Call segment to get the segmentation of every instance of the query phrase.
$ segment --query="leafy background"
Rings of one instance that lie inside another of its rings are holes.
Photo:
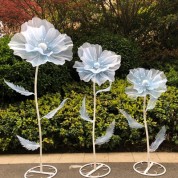
[[[91,151],[92,145],[91,134],[92,128],[92,124],[81,119],[80,116],[79,111],[82,104],[83,97],[86,96],[86,104],[88,113],[92,118],[93,106],[92,88],[90,85],[86,86],[83,82],[74,82],[72,85],[70,84],[63,86],[64,94],[63,98],[59,93],[53,94],[48,94],[43,96],[39,99],[40,115],[43,116],[53,109],[57,107],[64,98],[70,98],[62,109],[51,119],[42,119],[42,126],[44,151],[48,152],[49,150],[55,152],[70,151],[68,152]],[[104,134],[105,134],[106,129],[113,120],[117,121],[114,134],[109,144],[105,144],[100,147],[96,147],[101,151],[111,150],[114,151],[145,151],[145,144],[146,142],[144,129],[130,129],[126,120],[119,111],[119,109],[124,109],[134,118],[141,123],[143,123],[143,115],[142,111],[143,107],[143,102],[141,98],[132,101],[124,92],[127,82],[123,80],[117,79],[113,84],[111,92],[98,94],[97,101],[96,138]],[[1,148],[0,146],[1,151],[24,152],[24,151],[16,137],[17,134],[34,141],[38,141],[38,130],[35,109],[35,104],[33,100],[27,100],[16,104],[10,105],[6,108],[1,110],[0,115],[0,132],[1,136],[0,140]],[[174,87],[168,87],[168,91],[161,96],[155,108],[147,113],[147,118],[150,136],[150,140],[153,141],[160,128],[164,125],[166,125],[167,131],[166,141],[161,145],[160,150],[170,150],[174,151],[178,149],[174,146],[178,143],[177,128],[178,90]],[[108,83],[101,87],[107,87]]]

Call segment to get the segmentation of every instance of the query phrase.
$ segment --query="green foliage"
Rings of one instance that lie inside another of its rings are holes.
[[[161,60],[162,64],[164,63],[165,55],[165,51],[167,51],[167,58],[171,58],[171,56],[178,46],[178,30],[177,26],[178,20],[178,1],[167,0],[163,0],[161,1],[155,1],[147,8],[145,10],[138,14],[137,25],[137,30],[133,30],[132,36],[138,40],[142,46],[143,51],[143,55],[142,55],[145,61],[155,59],[155,61],[157,60]],[[174,54],[174,58],[175,60],[178,56],[177,54]]]
[[[84,82],[73,83],[63,86],[64,96],[69,99],[61,110],[51,119],[42,119],[43,147],[45,151],[75,151],[92,150],[92,124],[81,119],[80,116],[79,111],[82,104],[83,97],[86,96],[86,103],[87,111],[91,119],[93,115],[93,103],[92,84],[84,85]],[[114,120],[116,121],[116,125],[114,134],[109,143],[101,146],[97,146],[97,149],[102,150],[117,150],[133,151],[146,149],[145,133],[144,129],[130,129],[126,120],[119,111],[119,109],[124,109],[139,122],[143,124],[143,115],[142,111],[143,107],[143,98],[139,98],[135,100],[128,98],[124,91],[128,84],[123,80],[119,80],[117,79],[112,86],[111,92],[97,94],[96,125],[96,138],[105,134],[106,129],[110,123]],[[16,137],[17,134],[29,140],[38,141],[38,130],[34,100],[28,100],[15,105],[11,105],[5,109],[0,111],[0,146],[1,151],[25,150],[23,149]],[[168,91],[161,96],[158,101],[155,109],[147,112],[147,119],[150,136],[150,141],[153,141],[157,133],[162,126],[166,124],[167,132],[167,142],[177,144],[178,140],[177,131],[178,90],[174,87],[168,87]],[[64,98],[59,94],[49,94],[39,98],[40,115],[43,116],[53,109],[57,107]],[[105,88],[110,84],[107,83],[100,87],[101,88]],[[97,85],[97,90],[100,89]],[[164,142],[162,146],[164,147]]]
[[[34,88],[34,82],[35,68],[33,68],[31,64],[22,59],[18,57],[13,55],[13,51],[9,49],[8,44],[10,40],[11,39],[7,36],[0,39],[0,87],[0,98],[2,102],[7,103],[17,101],[20,99],[26,99],[26,97],[21,96],[12,90],[4,83],[4,79],[17,85],[19,85],[23,87],[28,90],[33,92]],[[62,66],[58,66],[51,63],[47,63],[47,64],[40,66],[39,71],[38,91],[38,95],[41,96],[44,94],[52,92],[58,92],[60,91],[63,84],[66,83],[66,80],[71,80],[70,73],[68,68],[67,65]]]
[[[177,86],[178,88],[178,70],[174,70],[176,69],[170,65],[167,66],[169,70],[170,71],[166,73],[167,79],[168,77],[168,82],[170,85]]]
[[[158,22],[157,24],[158,38],[157,38],[159,43],[160,42],[163,47],[176,49],[178,46],[178,31],[177,27],[178,19],[178,1],[166,0],[161,0],[163,1],[158,1],[156,9],[157,10],[156,13],[157,17],[156,21]]]

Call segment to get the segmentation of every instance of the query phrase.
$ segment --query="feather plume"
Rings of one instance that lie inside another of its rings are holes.
[[[147,106],[146,110],[150,110],[154,108],[156,105],[157,99],[152,97],[151,96]]]
[[[17,135],[17,137],[19,140],[22,146],[27,149],[30,150],[34,151],[35,150],[39,148],[40,146],[38,143],[30,141],[21,137]]]
[[[29,96],[35,93],[29,92],[29,91],[24,89],[23,87],[16,85],[12,84],[14,83],[7,82],[4,78],[4,81],[9,87],[22,95]]]
[[[115,119],[109,126],[106,131],[106,134],[103,136],[97,138],[95,142],[96,145],[101,145],[105,143],[109,142],[109,141],[113,134],[115,125]]]
[[[88,121],[93,123],[93,120],[90,119],[86,110],[86,101],[85,103],[86,97],[84,97],[82,103],[82,105],[80,109],[80,116],[83,120]]]
[[[166,134],[166,128],[167,127],[163,126],[156,136],[156,137],[155,141],[151,144],[149,151],[150,149],[150,152],[153,152],[157,150],[161,143],[165,140]]]
[[[110,84],[108,88],[97,91],[96,94],[97,96],[98,93],[110,91],[111,89],[112,82],[110,82]]]
[[[136,121],[136,120],[131,117],[128,113],[121,109],[119,109],[119,110],[127,120],[130,127],[133,128],[138,129],[139,128],[143,128],[144,126]]]
[[[50,112],[46,115],[41,118],[45,118],[49,119],[53,117],[58,111],[59,110],[63,107],[65,103],[68,99],[69,98],[65,99],[64,99],[58,107]]]

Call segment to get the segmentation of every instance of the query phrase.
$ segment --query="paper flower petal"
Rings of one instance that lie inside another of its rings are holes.
[[[113,82],[114,80],[115,71],[120,67],[121,60],[121,56],[111,51],[107,51],[107,50],[102,51],[102,47],[100,45],[96,44],[84,43],[78,50],[78,54],[82,62],[80,62],[76,61],[73,67],[76,68],[77,72],[79,73],[80,79],[86,81],[84,82],[88,82],[91,80],[99,85],[100,85],[106,82],[106,81]]]
[[[126,94],[127,94],[132,97],[139,97],[137,96],[143,97],[147,95],[149,95],[154,98],[156,99],[156,98],[160,97],[161,94],[167,90],[166,84],[167,80],[166,77],[162,71],[157,70],[153,69],[147,70],[143,68],[138,68],[136,69],[132,69],[127,76],[127,80],[133,85],[127,88],[126,89]]]
[[[22,25],[21,28],[21,32],[14,35],[11,40],[9,44],[9,47],[14,50],[14,54],[19,56],[23,59],[25,59],[32,64],[33,68],[34,67],[47,63],[45,62],[51,62],[57,65],[63,65],[67,59],[67,61],[73,60],[72,59],[72,50],[73,44],[71,38],[65,34],[61,34],[58,30],[56,30],[52,24],[45,20],[40,19],[36,17]]]

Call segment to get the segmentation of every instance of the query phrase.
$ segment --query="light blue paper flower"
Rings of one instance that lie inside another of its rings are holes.
[[[111,51],[107,51],[107,50],[102,51],[102,47],[100,45],[96,44],[97,45],[86,43],[84,43],[78,50],[78,54],[82,62],[75,61],[74,68],[76,68],[78,73],[79,73],[80,79],[86,81],[84,82],[88,82],[91,80],[99,85],[100,85],[107,81],[113,82],[114,81],[115,71],[120,67],[121,57],[121,56]]]
[[[45,20],[42,20],[36,17],[31,20],[25,23],[21,26],[21,32],[14,35],[11,40],[9,44],[9,47],[14,50],[14,54],[19,56],[23,59],[26,59],[28,63],[29,61],[34,67],[38,66],[47,62],[51,62],[57,65],[63,65],[65,62],[65,60],[70,61],[72,58],[72,50],[73,44],[70,37],[65,34],[61,34],[58,30],[56,30],[52,24]]]
[[[137,97],[139,96],[143,97],[147,95],[150,95],[150,97],[157,99],[161,94],[167,90],[166,84],[167,80],[166,77],[162,71],[157,70],[153,69],[147,70],[143,68],[136,68],[138,69],[134,69],[130,70],[130,72],[127,77],[127,80],[132,84],[134,84],[131,86],[126,88],[126,94],[127,94],[131,97]]]

